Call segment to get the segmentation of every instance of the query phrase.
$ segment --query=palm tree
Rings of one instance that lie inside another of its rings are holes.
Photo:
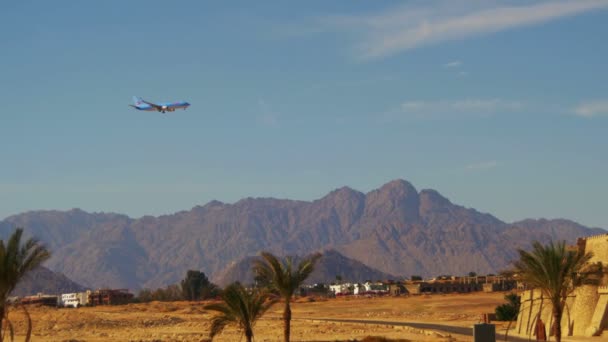
[[[544,296],[549,300],[552,305],[553,325],[553,332],[557,342],[561,342],[561,321],[563,312],[568,294],[574,290],[574,285],[584,279],[588,275],[582,272],[582,269],[592,256],[591,253],[583,254],[577,251],[566,248],[565,241],[562,241],[555,244],[551,242],[546,246],[534,241],[532,251],[528,252],[520,249],[518,251],[520,258],[515,264],[515,271],[522,279],[526,283],[541,290]]]
[[[23,245],[21,241],[23,233],[23,228],[17,228],[14,233],[10,236],[5,244],[4,240],[0,240],[0,341],[3,341],[5,336],[4,321],[7,317],[7,299],[10,294],[25,275],[42,264],[42,263],[50,258],[50,253],[44,245],[40,244],[37,240],[32,238],[27,240]]]
[[[248,342],[253,341],[253,328],[257,320],[274,304],[276,300],[270,299],[267,293],[256,289],[249,291],[238,282],[227,286],[221,294],[222,303],[209,304],[204,307],[207,310],[217,311],[219,314],[212,318],[211,325],[210,338],[212,339],[224,329],[228,324],[236,324],[244,333]]]
[[[289,342],[290,338],[290,330],[291,312],[290,303],[295,293],[312,272],[316,263],[322,255],[320,253],[316,253],[311,256],[304,259],[294,268],[292,257],[287,257],[285,262],[281,262],[277,257],[268,252],[261,252],[262,260],[256,260],[253,267],[254,271],[258,278],[265,280],[271,291],[281,296],[285,300],[285,305],[283,314],[284,326],[284,341]]]

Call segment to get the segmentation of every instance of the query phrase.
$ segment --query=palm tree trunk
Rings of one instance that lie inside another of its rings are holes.
[[[554,304],[553,308],[554,328],[554,333],[556,342],[561,342],[561,321],[563,312],[561,308],[561,305],[556,305]]]
[[[252,329],[248,328],[247,328],[245,332],[245,334],[247,342],[252,342],[253,340],[253,333]]]
[[[285,307],[283,315],[284,323],[284,342],[289,342],[290,340],[290,326],[291,316],[290,301],[286,299]]]
[[[508,340],[508,336],[509,330],[511,326],[513,321],[511,321],[513,320],[509,321],[507,328],[505,332],[505,339],[503,340],[507,341]]]
[[[21,304],[21,308],[22,308],[26,317],[27,323],[27,330],[25,340],[25,342],[30,342],[31,340],[32,326],[32,322],[30,314],[25,305]]]

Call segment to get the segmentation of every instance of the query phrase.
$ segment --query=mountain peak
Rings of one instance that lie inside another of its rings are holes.
[[[346,186],[339,188],[332,191],[326,195],[323,199],[341,200],[349,200],[353,198],[360,198],[364,196],[364,194],[347,186]]]
[[[217,210],[223,208],[225,204],[223,202],[215,200],[211,200],[211,201],[203,205],[198,205],[194,206],[191,210],[191,212],[195,213],[202,214],[211,210]]]
[[[411,192],[417,193],[417,192],[414,186],[410,183],[409,182],[402,179],[395,179],[381,186],[378,190],[381,191],[397,192],[406,193],[413,193]]]
[[[370,192],[366,195],[366,211],[368,215],[377,215],[384,216],[395,215],[409,221],[418,219],[419,202],[419,196],[417,190],[408,182],[402,179],[398,179],[387,183],[378,189]]]
[[[225,204],[222,202],[217,200],[213,200],[204,205],[204,208],[210,208],[223,206]]]

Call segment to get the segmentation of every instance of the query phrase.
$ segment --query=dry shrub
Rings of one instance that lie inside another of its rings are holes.
[[[180,312],[184,314],[202,314],[207,312],[201,307],[189,306],[191,307],[187,307],[181,310]]]
[[[410,340],[404,339],[391,339],[383,337],[375,336],[366,336],[360,341],[363,342],[411,342]]]
[[[306,303],[315,302],[316,300],[316,299],[310,296],[306,296],[308,297],[300,297],[296,299],[296,303]]]
[[[160,312],[164,313],[168,312],[172,312],[176,311],[180,309],[180,306],[170,302],[161,302],[154,306],[155,312]]]

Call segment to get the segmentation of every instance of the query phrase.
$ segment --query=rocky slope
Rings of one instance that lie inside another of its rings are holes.
[[[51,211],[30,212],[10,217],[0,222],[0,236],[6,236],[17,226],[25,227],[26,233],[36,236],[49,245],[54,254],[47,266],[86,286],[99,287],[155,288],[178,282],[189,268],[202,270],[213,279],[226,267],[232,263],[265,250],[282,255],[305,255],[317,250],[332,248],[347,257],[384,272],[399,276],[453,274],[497,272],[516,258],[516,249],[528,247],[533,240],[561,239],[574,243],[577,237],[606,232],[597,228],[591,229],[566,220],[529,220],[508,224],[490,215],[454,204],[434,190],[417,191],[410,183],[396,179],[366,194],[347,187],[338,189],[319,199],[311,202],[262,198],[247,198],[230,205],[215,201],[170,215],[132,219],[123,215],[99,213],[92,214],[76,209],[67,212]]]
[[[51,294],[55,294],[70,293],[83,291],[86,289],[79,284],[75,283],[64,275],[50,270],[44,267],[39,267],[27,275],[17,286],[11,295],[20,297],[30,295],[34,295],[38,293]]]
[[[336,281],[336,277],[340,276],[343,281],[354,282],[363,282],[367,280],[386,280],[390,279],[397,280],[399,277],[385,273],[369,267],[358,261],[346,257],[334,250],[330,250],[322,251],[322,256],[317,263],[315,268],[307,280],[310,283],[323,283],[328,284]],[[255,260],[261,258],[251,256],[231,264],[216,276],[215,280],[218,285],[224,286],[232,282],[238,281],[244,284],[252,284],[254,276],[252,271],[252,267]],[[293,260],[299,260],[295,256]]]

